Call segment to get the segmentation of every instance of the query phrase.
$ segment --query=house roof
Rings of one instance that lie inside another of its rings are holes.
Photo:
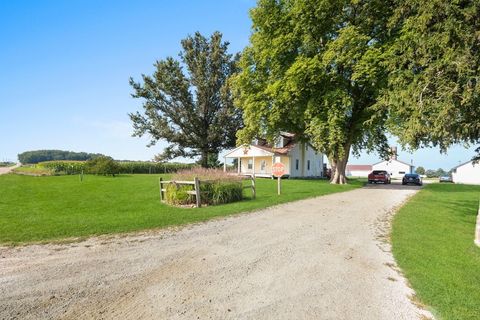
[[[371,171],[372,169],[372,165],[355,165],[351,164],[353,165],[347,165],[346,168],[347,170],[352,171]]]
[[[397,159],[393,159],[389,160],[384,160],[373,164],[372,166],[379,164],[383,162],[391,162],[395,161],[401,163],[405,165],[407,165],[411,167],[415,167],[413,166],[415,165],[407,163],[399,160]]]
[[[274,148],[267,145],[255,145],[253,146],[276,154],[284,155],[287,155],[288,153],[296,144],[295,142],[289,142],[288,144],[281,148]]]
[[[452,168],[452,170],[457,169],[457,168],[468,164],[473,162],[473,160],[469,160],[469,161],[462,163]]]

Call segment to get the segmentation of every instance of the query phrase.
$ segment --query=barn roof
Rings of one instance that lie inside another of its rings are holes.
[[[395,161],[409,166],[411,167],[415,167],[413,166],[415,165],[407,163],[399,160],[397,159],[392,159],[390,160],[383,160],[379,162],[373,164],[372,166],[379,164],[383,162],[391,162]]]

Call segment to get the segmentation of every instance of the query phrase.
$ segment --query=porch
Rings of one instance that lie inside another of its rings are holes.
[[[235,149],[225,155],[224,164],[224,171],[227,171],[227,159],[229,159],[235,163],[235,171],[230,171],[240,175],[260,177],[265,177],[269,178],[272,177],[272,165],[279,162],[285,164],[285,175],[290,175],[290,159],[288,156],[280,155],[258,148],[251,146],[247,148],[243,147]]]

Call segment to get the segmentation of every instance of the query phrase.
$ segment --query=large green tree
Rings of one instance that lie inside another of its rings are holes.
[[[221,33],[216,32],[208,39],[197,32],[194,36],[190,36],[180,42],[184,50],[179,54],[180,60],[169,57],[155,63],[155,71],[152,76],[142,75],[143,83],[139,83],[130,78],[130,82],[135,92],[132,97],[143,99],[143,113],[137,112],[129,115],[133,123],[135,136],[149,135],[151,139],[150,147],[160,140],[164,140],[171,144],[156,158],[161,160],[179,157],[191,157],[200,156],[200,162],[203,167],[207,167],[209,155],[217,155],[223,149],[235,146],[236,136],[236,131],[242,127],[242,118],[241,111],[234,106],[228,79],[236,70],[236,63],[237,57],[227,52],[228,42],[223,42]]]
[[[453,144],[459,143],[474,144],[479,142],[480,136],[480,0],[432,0],[428,1],[418,0],[397,0],[395,7],[395,12],[390,21],[390,32],[395,35],[395,40],[389,48],[385,57],[385,64],[389,70],[388,89],[383,99],[378,106],[390,112],[389,127],[400,140],[403,145],[407,145],[414,149],[426,146],[438,146],[443,151]]]
[[[243,52],[240,65],[242,72],[235,77],[236,98],[244,113],[245,128],[238,134],[239,143],[246,143],[256,135],[264,135],[273,140],[279,131],[295,132],[302,139],[309,139],[316,149],[326,154],[333,168],[332,183],[346,183],[345,168],[351,151],[357,153],[361,150],[376,151],[386,157],[388,148],[385,134],[388,111],[382,108],[376,108],[377,99],[387,82],[387,74],[382,63],[384,49],[391,39],[388,24],[393,1],[323,0],[260,0],[251,13],[253,28],[250,44]]]

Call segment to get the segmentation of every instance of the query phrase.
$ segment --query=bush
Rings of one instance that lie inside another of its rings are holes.
[[[243,188],[242,181],[240,177],[227,174],[220,170],[199,168],[195,168],[190,170],[184,170],[180,171],[172,177],[172,181],[193,181],[196,176],[200,179],[201,202],[203,204],[215,205],[239,201],[243,199]],[[167,186],[166,190],[166,202],[175,205],[180,205],[195,204],[196,198],[186,192],[195,190],[193,185],[179,185],[172,183]]]
[[[192,191],[193,190],[193,186],[189,185],[178,185],[174,183],[172,183],[166,186],[166,202],[170,204],[177,205],[185,205],[195,203],[193,196],[187,193],[188,191]]]
[[[116,162],[110,157],[104,156],[100,156],[102,157],[95,158],[87,161],[85,165],[88,173],[94,174],[99,175],[97,174],[104,175],[110,175],[114,176],[120,172],[120,167],[117,162]]]

